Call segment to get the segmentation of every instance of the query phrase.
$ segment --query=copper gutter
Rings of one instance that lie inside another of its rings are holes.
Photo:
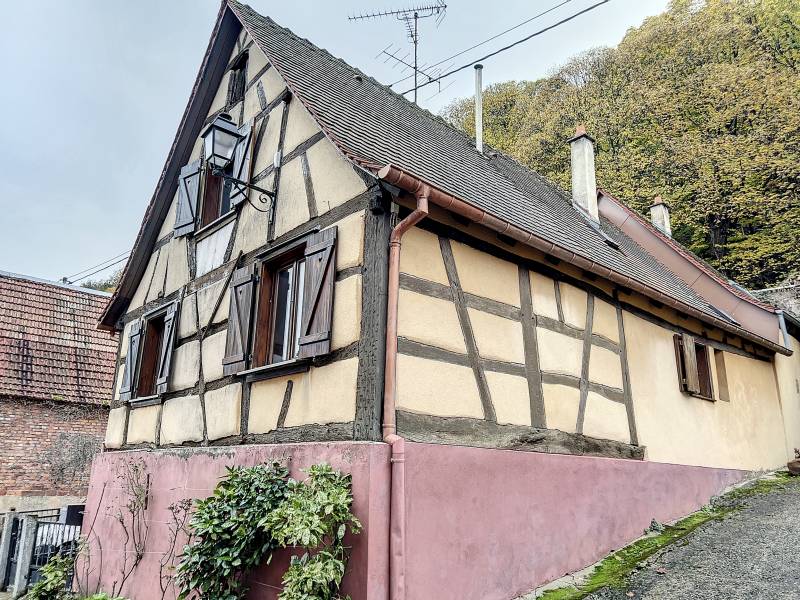
[[[490,214],[485,211],[436,188],[404,170],[391,164],[387,164],[376,173],[379,178],[395,186],[412,193],[426,186],[430,188],[428,198],[433,204],[457,214],[497,232],[575,266],[642,294],[665,305],[748,340],[772,351],[785,355],[792,355],[791,350],[722,319],[713,316],[681,302],[654,288],[615,271],[511,224]],[[387,366],[389,349],[387,345]]]

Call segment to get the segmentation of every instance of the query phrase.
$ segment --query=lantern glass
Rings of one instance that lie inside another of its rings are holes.
[[[230,162],[233,156],[234,150],[240,137],[235,125],[228,115],[222,114],[217,117],[213,122],[208,125],[202,135],[204,141],[205,155],[207,161],[212,168],[224,169]]]

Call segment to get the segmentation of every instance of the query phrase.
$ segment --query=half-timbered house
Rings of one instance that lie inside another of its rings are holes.
[[[113,403],[103,455],[95,461],[88,514],[94,535],[118,536],[106,506],[117,496],[105,492],[121,463],[141,460],[149,472],[150,520],[155,528],[174,499],[209,494],[225,466],[289,457],[292,471],[321,459],[352,472],[356,512],[366,526],[355,545],[345,587],[354,598],[444,598],[505,600],[583,566],[639,535],[651,520],[677,519],[750,472],[781,466],[800,437],[796,330],[774,309],[723,277],[670,238],[668,206],[655,201],[651,223],[595,185],[593,140],[580,128],[563,149],[573,154],[571,195],[498,151],[477,149],[473,140],[371,78],[235,0],[223,2],[205,58],[119,287],[101,319],[101,327],[121,332]],[[158,548],[153,547],[123,593],[133,598],[155,598]],[[272,597],[277,580],[267,569],[251,577],[252,597]],[[105,544],[106,555],[126,550]]]

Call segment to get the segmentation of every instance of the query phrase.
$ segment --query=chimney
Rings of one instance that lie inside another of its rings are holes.
[[[569,141],[571,148],[571,175],[573,203],[591,217],[595,222],[599,222],[597,199],[597,190],[595,173],[594,150],[594,140],[586,132],[585,128],[582,124],[577,126],[575,134]]]
[[[651,223],[663,233],[671,238],[671,227],[669,210],[669,206],[663,200],[659,194],[654,199],[653,203],[650,207]]]
[[[483,152],[482,118],[483,107],[482,106],[482,64],[474,64],[475,74],[475,98],[474,102],[475,118],[475,128],[476,148],[478,152]]]

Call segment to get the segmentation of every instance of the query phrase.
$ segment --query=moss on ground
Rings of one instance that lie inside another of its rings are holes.
[[[663,531],[656,534],[644,537],[610,555],[599,564],[582,584],[577,587],[570,586],[548,590],[542,595],[540,600],[578,600],[605,587],[624,588],[631,573],[638,565],[660,550],[684,538],[700,526],[710,521],[719,520],[744,507],[744,500],[753,496],[768,493],[776,489],[780,489],[793,477],[785,472],[779,472],[768,478],[760,479],[735,489],[717,498],[709,505],[672,525],[665,525]]]

